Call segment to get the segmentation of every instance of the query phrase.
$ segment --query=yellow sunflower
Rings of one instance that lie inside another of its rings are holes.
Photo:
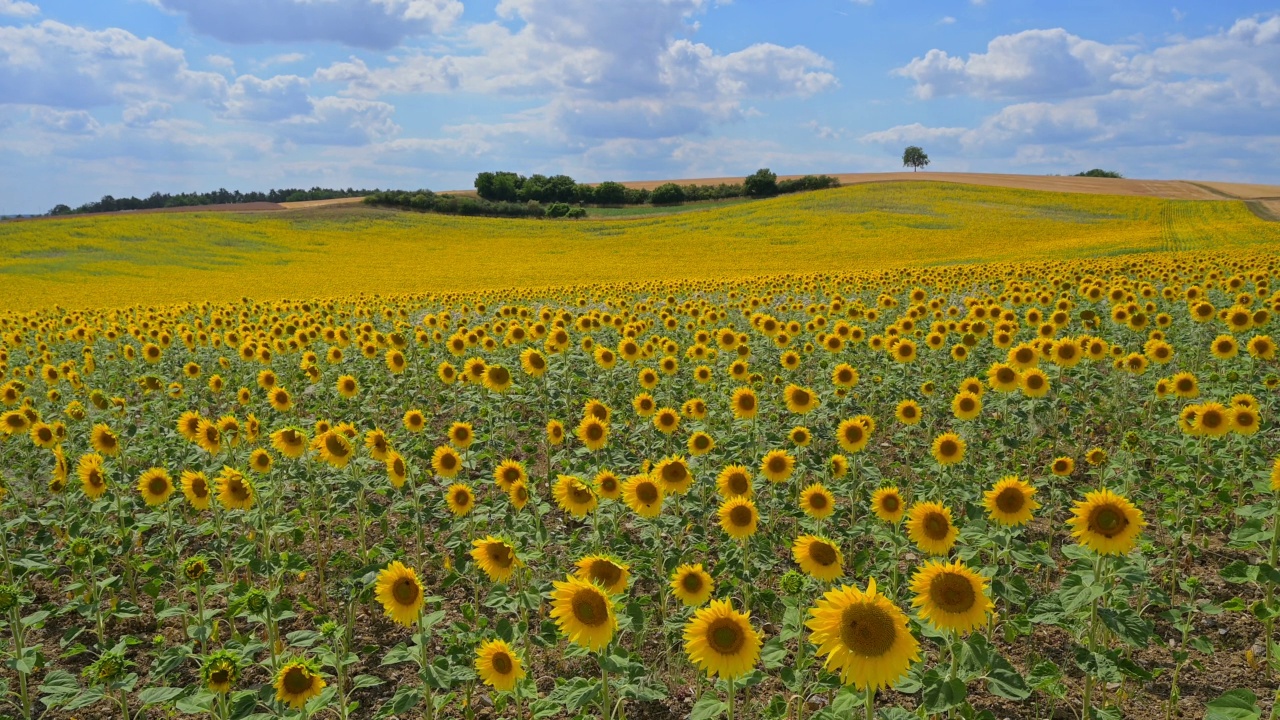
[[[256,491],[251,480],[235,469],[224,466],[216,481],[218,500],[223,507],[228,510],[239,509],[247,511],[253,507],[256,496]]]
[[[577,428],[576,434],[579,439],[589,451],[597,451],[604,448],[608,442],[609,424],[593,416],[583,417]]]
[[[758,399],[754,391],[748,387],[740,387],[735,389],[731,397],[731,406],[734,417],[741,420],[749,420],[757,416],[759,406]]]
[[[663,487],[651,474],[631,476],[622,484],[622,497],[627,506],[642,517],[650,519],[660,516],[665,493]]]
[[[108,480],[104,464],[105,460],[100,454],[90,453],[81,456],[78,462],[77,471],[84,492],[91,500],[96,500],[106,493],[108,485]]]
[[[273,685],[276,691],[276,699],[295,709],[302,709],[311,698],[318,696],[326,685],[315,662],[307,659],[295,659],[284,663],[277,671]]]
[[[912,603],[917,609],[921,618],[928,621],[939,630],[968,633],[984,623],[993,606],[986,593],[987,579],[973,571],[957,560],[950,563],[930,560],[917,570],[911,582],[911,589],[915,595]]]
[[[292,427],[287,427],[276,431],[270,435],[272,447],[283,456],[293,459],[298,459],[305,454],[308,444],[308,438],[303,430]]]
[[[441,445],[434,450],[431,461],[434,472],[441,477],[446,478],[456,477],[462,466],[461,456],[451,447],[447,445]]]
[[[211,496],[207,478],[204,472],[184,471],[180,477],[183,492],[189,503],[198,510],[205,510],[210,506]]]
[[[835,499],[833,494],[821,483],[814,483],[803,489],[800,494],[800,506],[807,515],[816,519],[823,519],[830,516],[834,511]]]
[[[526,676],[522,663],[514,651],[504,640],[498,639],[483,642],[477,650],[474,664],[481,681],[499,691],[509,692],[515,689],[518,682]]]
[[[1049,378],[1043,371],[1036,367],[1032,367],[1022,371],[1020,378],[1021,387],[1025,396],[1036,398],[1045,396],[1049,391],[1050,387]]]
[[[790,412],[798,414],[806,414],[817,408],[820,402],[816,394],[811,389],[792,384],[784,388],[784,400],[787,408]]]
[[[954,433],[945,433],[935,438],[932,447],[932,455],[937,463],[944,466],[958,463],[964,460],[967,445],[961,437]]]
[[[617,595],[626,590],[630,577],[629,566],[611,557],[603,555],[589,555],[576,562],[577,578],[591,582],[601,587],[611,595]]]
[[[717,478],[717,490],[724,499],[739,496],[750,497],[753,493],[753,485],[750,472],[747,467],[740,465],[729,465],[722,469]]]
[[[451,513],[456,517],[462,517],[470,513],[475,505],[475,496],[470,487],[464,484],[457,483],[450,486],[446,492],[446,503]]]
[[[426,418],[422,411],[415,409],[410,409],[403,414],[402,422],[404,427],[411,433],[417,433],[422,431],[426,425]]]
[[[359,386],[356,378],[350,375],[344,375],[339,377],[336,383],[337,392],[343,397],[349,399],[355,397],[359,391]]]
[[[693,484],[693,476],[685,459],[680,456],[670,456],[659,461],[652,471],[653,476],[661,482],[665,493],[683,495],[687,493]]]
[[[680,419],[679,414],[675,409],[665,407],[658,410],[653,416],[652,422],[657,430],[663,434],[670,435],[674,433],[678,428]]]
[[[898,488],[894,486],[886,486],[878,489],[873,493],[871,501],[872,509],[878,518],[887,523],[895,523],[900,522],[906,511],[905,503]]]
[[[494,476],[495,483],[504,492],[510,492],[511,487],[518,482],[527,482],[527,472],[523,463],[513,459],[506,459],[495,469]]]
[[[967,392],[961,392],[954,396],[952,404],[952,410],[953,414],[957,419],[965,421],[975,419],[981,414],[982,406],[982,402],[979,396],[975,394]]]
[[[556,581],[553,587],[551,617],[555,620],[560,631],[573,643],[592,651],[599,651],[608,644],[617,628],[614,604],[608,593],[593,583],[570,575],[564,582]]]
[[[118,435],[105,424],[97,424],[92,428],[91,435],[91,444],[95,451],[104,456],[111,457],[118,455],[120,451],[120,443]]]
[[[425,601],[423,588],[414,570],[398,561],[394,561],[378,573],[375,588],[375,597],[382,605],[387,616],[402,626],[411,627],[417,622]]]
[[[1073,505],[1073,516],[1067,522],[1072,528],[1072,535],[1080,542],[1102,555],[1125,554],[1132,549],[1146,524],[1142,512],[1127,499],[1107,489],[1088,492],[1084,500]]]
[[[388,475],[388,479],[394,488],[399,489],[403,487],[407,479],[408,468],[402,456],[397,452],[392,450],[385,461],[385,465]]]
[[[594,492],[578,477],[567,475],[559,475],[553,489],[553,496],[562,510],[577,518],[581,519],[598,506],[598,499]]]
[[[495,582],[506,583],[520,563],[512,544],[503,539],[492,536],[486,536],[485,538],[473,541],[472,557],[491,580]]]
[[[171,477],[164,468],[152,467],[141,475],[137,486],[146,504],[150,506],[159,506],[166,502],[175,489]]]
[[[1024,525],[1032,519],[1033,512],[1041,506],[1033,497],[1038,489],[1014,476],[1003,477],[989,490],[984,493],[984,504],[991,519],[1001,525],[1013,527]]]
[[[1061,456],[1051,461],[1050,470],[1053,475],[1063,477],[1071,475],[1074,471],[1075,467],[1075,462],[1071,457]]]
[[[319,452],[321,459],[334,468],[344,468],[354,456],[354,451],[350,442],[343,433],[335,429],[331,429],[318,435],[313,442],[313,447]]]
[[[864,690],[869,687],[876,689],[893,685],[908,671],[913,661],[920,659],[918,642],[910,632],[906,615],[890,600],[877,592],[875,581],[870,579],[866,591],[848,585],[829,590],[810,610],[806,625],[811,631],[810,640],[818,649],[818,654],[826,656],[825,666],[828,671],[839,673],[842,683]]]
[[[448,442],[458,449],[466,449],[472,444],[475,438],[474,433],[474,429],[470,423],[462,422],[454,422],[448,430]]]
[[[754,502],[744,496],[735,496],[724,501],[720,506],[718,512],[719,521],[722,528],[730,537],[736,540],[742,540],[748,538],[756,532],[759,516]]]
[[[792,547],[792,555],[802,571],[819,580],[829,583],[843,574],[843,555],[838,545],[831,540],[817,536],[806,534],[797,538]]]
[[[711,435],[705,432],[699,431],[690,435],[687,441],[687,446],[691,455],[696,456],[701,456],[705,455],[715,448],[715,442]]]
[[[765,455],[760,467],[761,474],[771,482],[778,483],[784,482],[790,478],[795,468],[795,458],[784,450],[772,450]]]
[[[919,423],[922,418],[922,409],[916,401],[908,399],[900,402],[897,406],[895,412],[895,416],[898,421],[905,425],[915,425]]]
[[[696,607],[708,602],[714,590],[714,580],[703,568],[702,564],[683,564],[676,568],[671,577],[670,586],[675,596],[687,607]]]
[[[838,427],[836,435],[837,440],[843,450],[851,454],[861,452],[866,446],[870,437],[870,432],[864,423],[858,418],[851,418],[842,421]]]
[[[750,613],[737,612],[729,601],[717,600],[698,610],[686,625],[684,632],[685,651],[692,663],[709,675],[731,680],[749,672],[759,659],[762,642],[760,635],[750,624]]]
[[[265,449],[257,448],[251,452],[249,460],[249,468],[253,471],[259,474],[265,474],[269,473],[274,462],[269,454]]]
[[[552,419],[546,424],[546,434],[548,441],[551,445],[558,445],[563,442],[565,435],[564,425],[558,420]]]
[[[954,545],[959,532],[953,523],[950,509],[936,502],[916,502],[908,512],[907,530],[909,538],[922,550],[933,555],[946,555]]]

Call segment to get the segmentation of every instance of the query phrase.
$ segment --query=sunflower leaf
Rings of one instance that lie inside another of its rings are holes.
[[[1235,689],[1229,691],[1206,705],[1205,720],[1256,720],[1261,717],[1262,710],[1258,707],[1254,693],[1246,689]]]
[[[689,717],[689,720],[712,720],[721,716],[727,711],[727,704],[712,694],[706,694],[695,704]]]

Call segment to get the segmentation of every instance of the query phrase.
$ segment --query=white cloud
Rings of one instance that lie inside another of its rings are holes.
[[[809,121],[802,126],[813,132],[816,137],[823,140],[838,140],[842,138],[844,133],[844,129],[835,129],[829,126],[826,126],[816,121]]]
[[[127,126],[134,127],[146,127],[167,116],[172,109],[169,104],[157,101],[150,101],[127,106],[122,113],[122,119]]]
[[[282,137],[293,143],[306,144],[355,146],[390,138],[401,130],[391,119],[394,112],[394,106],[383,102],[334,97],[325,97],[312,101],[311,113],[303,115],[294,115],[278,124]]]
[[[88,135],[96,133],[101,127],[99,123],[89,112],[82,110],[59,111],[48,107],[38,106],[31,109],[31,121],[33,126],[47,131],[71,135]]]
[[[32,3],[21,0],[0,0],[0,16],[12,16],[22,18],[35,16],[40,14],[40,8]]]
[[[232,58],[222,55],[212,54],[205,57],[206,62],[213,66],[229,72],[234,72],[235,62]]]
[[[126,102],[159,99],[181,99],[220,103],[227,90],[227,82],[221,75],[190,70],[182,51],[154,38],[140,38],[122,29],[90,30],[47,20],[37,25],[23,26],[0,26],[0,103],[44,105],[62,108],[89,108]]]
[[[942,25],[951,25],[957,23],[957,18],[950,16],[945,16],[938,20],[937,24]]]
[[[463,4],[458,0],[218,0],[151,0],[163,8],[184,14],[194,31],[232,43],[302,42],[333,42],[370,49],[388,49],[396,46],[408,37],[441,33],[453,26],[463,13]]]
[[[251,75],[245,75],[238,78],[230,90],[226,106],[225,117],[258,121],[274,121],[309,113],[312,109],[312,104],[308,96],[309,80],[291,75],[280,75],[264,80]]]

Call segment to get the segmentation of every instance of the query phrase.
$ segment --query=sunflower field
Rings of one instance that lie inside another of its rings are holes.
[[[1280,257],[1241,249],[1022,262],[607,283],[546,288],[226,301],[77,310],[56,307],[0,313],[0,604],[2,715],[31,718],[675,718],[1277,718],[1280,657],[1275,625],[1280,613],[1280,388],[1272,316],[1280,311]]]

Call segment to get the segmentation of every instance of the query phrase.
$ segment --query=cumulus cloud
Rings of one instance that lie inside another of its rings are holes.
[[[123,29],[90,30],[47,20],[37,25],[21,26],[0,26],[0,103],[44,105],[60,108],[86,109],[105,105],[165,98],[220,103],[227,90],[226,78],[217,74],[190,70],[182,51],[154,38],[140,38]]]
[[[405,38],[445,32],[462,16],[463,6],[459,0],[218,0],[151,0],[164,8],[184,15],[194,31],[231,43],[300,42],[316,41],[338,43],[355,47],[383,50],[398,46]]]
[[[300,144],[351,146],[362,145],[394,136],[401,129],[393,122],[394,106],[384,102],[334,97],[324,97],[311,102],[311,111],[304,115],[295,115],[281,122],[279,126],[283,139]]]
[[[291,75],[280,75],[264,80],[251,75],[245,75],[238,78],[230,89],[226,106],[225,117],[258,121],[276,121],[307,113],[312,110],[312,104],[308,96],[309,80]]]
[[[22,18],[35,16],[40,14],[40,8],[32,3],[19,0],[0,0],[0,16],[10,16]]]
[[[60,111],[48,107],[38,106],[31,109],[31,121],[33,126],[47,131],[71,135],[88,135],[97,132],[101,127],[99,123],[89,112],[82,110]]]

